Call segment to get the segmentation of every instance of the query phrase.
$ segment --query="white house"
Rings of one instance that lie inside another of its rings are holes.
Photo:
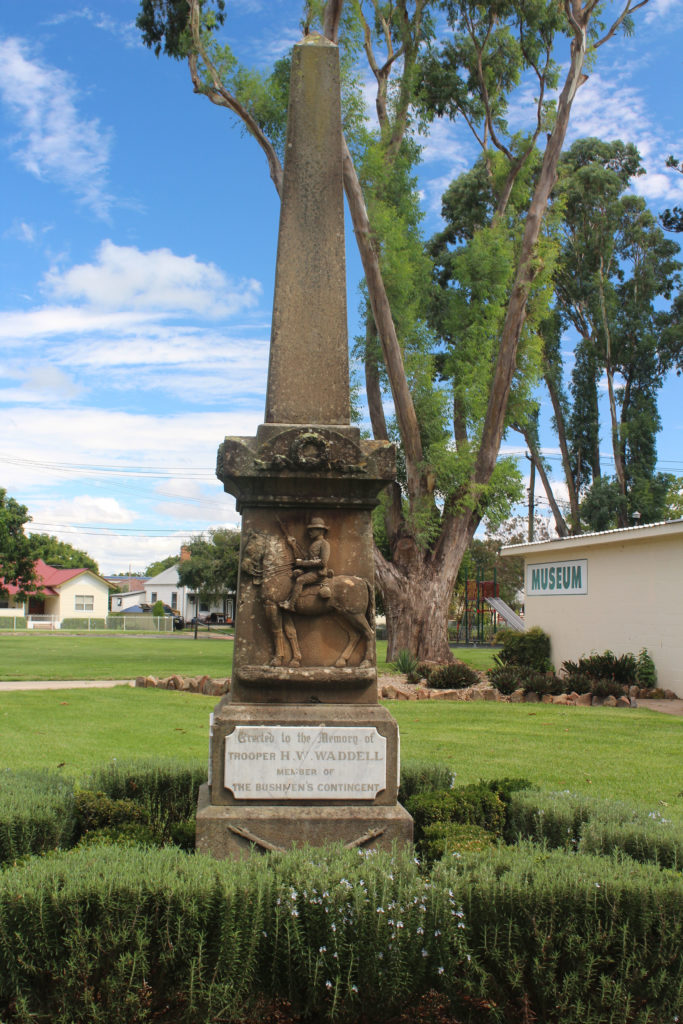
[[[10,584],[5,585],[6,593],[0,594],[0,617],[27,617],[29,626],[41,623],[59,625],[66,619],[105,619],[108,613],[109,593],[112,585],[90,569],[78,568],[61,569],[50,566],[38,559],[33,567],[37,586],[25,600],[20,596],[17,587]]]
[[[523,556],[525,563],[525,625],[541,627],[551,637],[551,657],[558,669],[565,660],[575,660],[584,655],[609,649],[618,655],[647,648],[655,663],[659,685],[683,696],[683,630],[682,625],[683,523],[683,519],[547,541],[503,547],[502,556]]]
[[[179,561],[156,575],[145,580],[140,580],[140,588],[111,596],[111,612],[122,612],[131,607],[144,603],[152,605],[159,601],[178,611],[187,622],[197,614],[196,596],[191,589],[180,585],[178,574]],[[215,603],[210,604],[199,601],[199,615],[214,614],[233,621],[234,613],[234,594],[230,595]]]

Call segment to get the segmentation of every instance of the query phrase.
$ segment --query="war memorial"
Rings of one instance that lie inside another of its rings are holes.
[[[363,439],[350,419],[339,66],[337,46],[313,34],[294,47],[265,414],[255,437],[226,437],[218,449],[217,474],[243,517],[232,687],[212,714],[208,782],[199,793],[196,848],[217,858],[243,858],[255,851],[339,842],[350,847],[378,848],[412,840],[412,818],[398,802],[399,738],[396,722],[378,703],[374,619],[374,580],[371,511],[395,471],[393,445]]]

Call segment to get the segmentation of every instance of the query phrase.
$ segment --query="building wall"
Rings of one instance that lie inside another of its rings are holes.
[[[18,616],[25,616],[25,603],[19,599],[12,595],[4,595],[0,600],[0,617],[10,617],[14,618]],[[3,607],[6,601],[8,607]]]
[[[52,600],[56,605],[58,599],[46,600],[46,614],[57,614],[60,619],[77,618],[104,618],[108,615],[109,595],[109,588],[104,582],[89,573],[85,573],[61,584],[59,588],[59,596],[58,609],[52,607]],[[92,597],[92,609],[76,608],[76,596],[87,596]]]
[[[582,544],[581,539],[535,546],[533,551],[524,551],[527,583],[525,601],[525,622],[527,627],[539,626],[551,636],[552,659],[558,669],[565,659],[575,660],[585,654],[611,649],[618,655],[647,648],[656,665],[659,685],[683,695],[683,532],[641,528],[642,534],[636,530],[623,531],[619,539],[609,534],[592,537]],[[546,593],[533,597],[529,583],[530,565],[549,565],[582,559],[587,563],[587,592],[583,594]],[[505,553],[515,553],[509,547]]]

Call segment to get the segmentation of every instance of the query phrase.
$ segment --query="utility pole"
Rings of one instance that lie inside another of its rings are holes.
[[[531,543],[534,539],[535,492],[535,463],[531,454],[527,451],[526,456],[530,463],[530,473],[528,495],[528,542]]]

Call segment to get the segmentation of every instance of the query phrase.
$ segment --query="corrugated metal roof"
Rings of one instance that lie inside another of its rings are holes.
[[[677,525],[683,526],[683,519],[669,520],[654,523],[602,531],[598,531],[563,537],[558,537],[512,545],[504,545],[501,550],[518,552],[525,549],[557,544],[580,543],[592,538],[603,537],[613,538],[617,536],[638,534],[658,528]]]

